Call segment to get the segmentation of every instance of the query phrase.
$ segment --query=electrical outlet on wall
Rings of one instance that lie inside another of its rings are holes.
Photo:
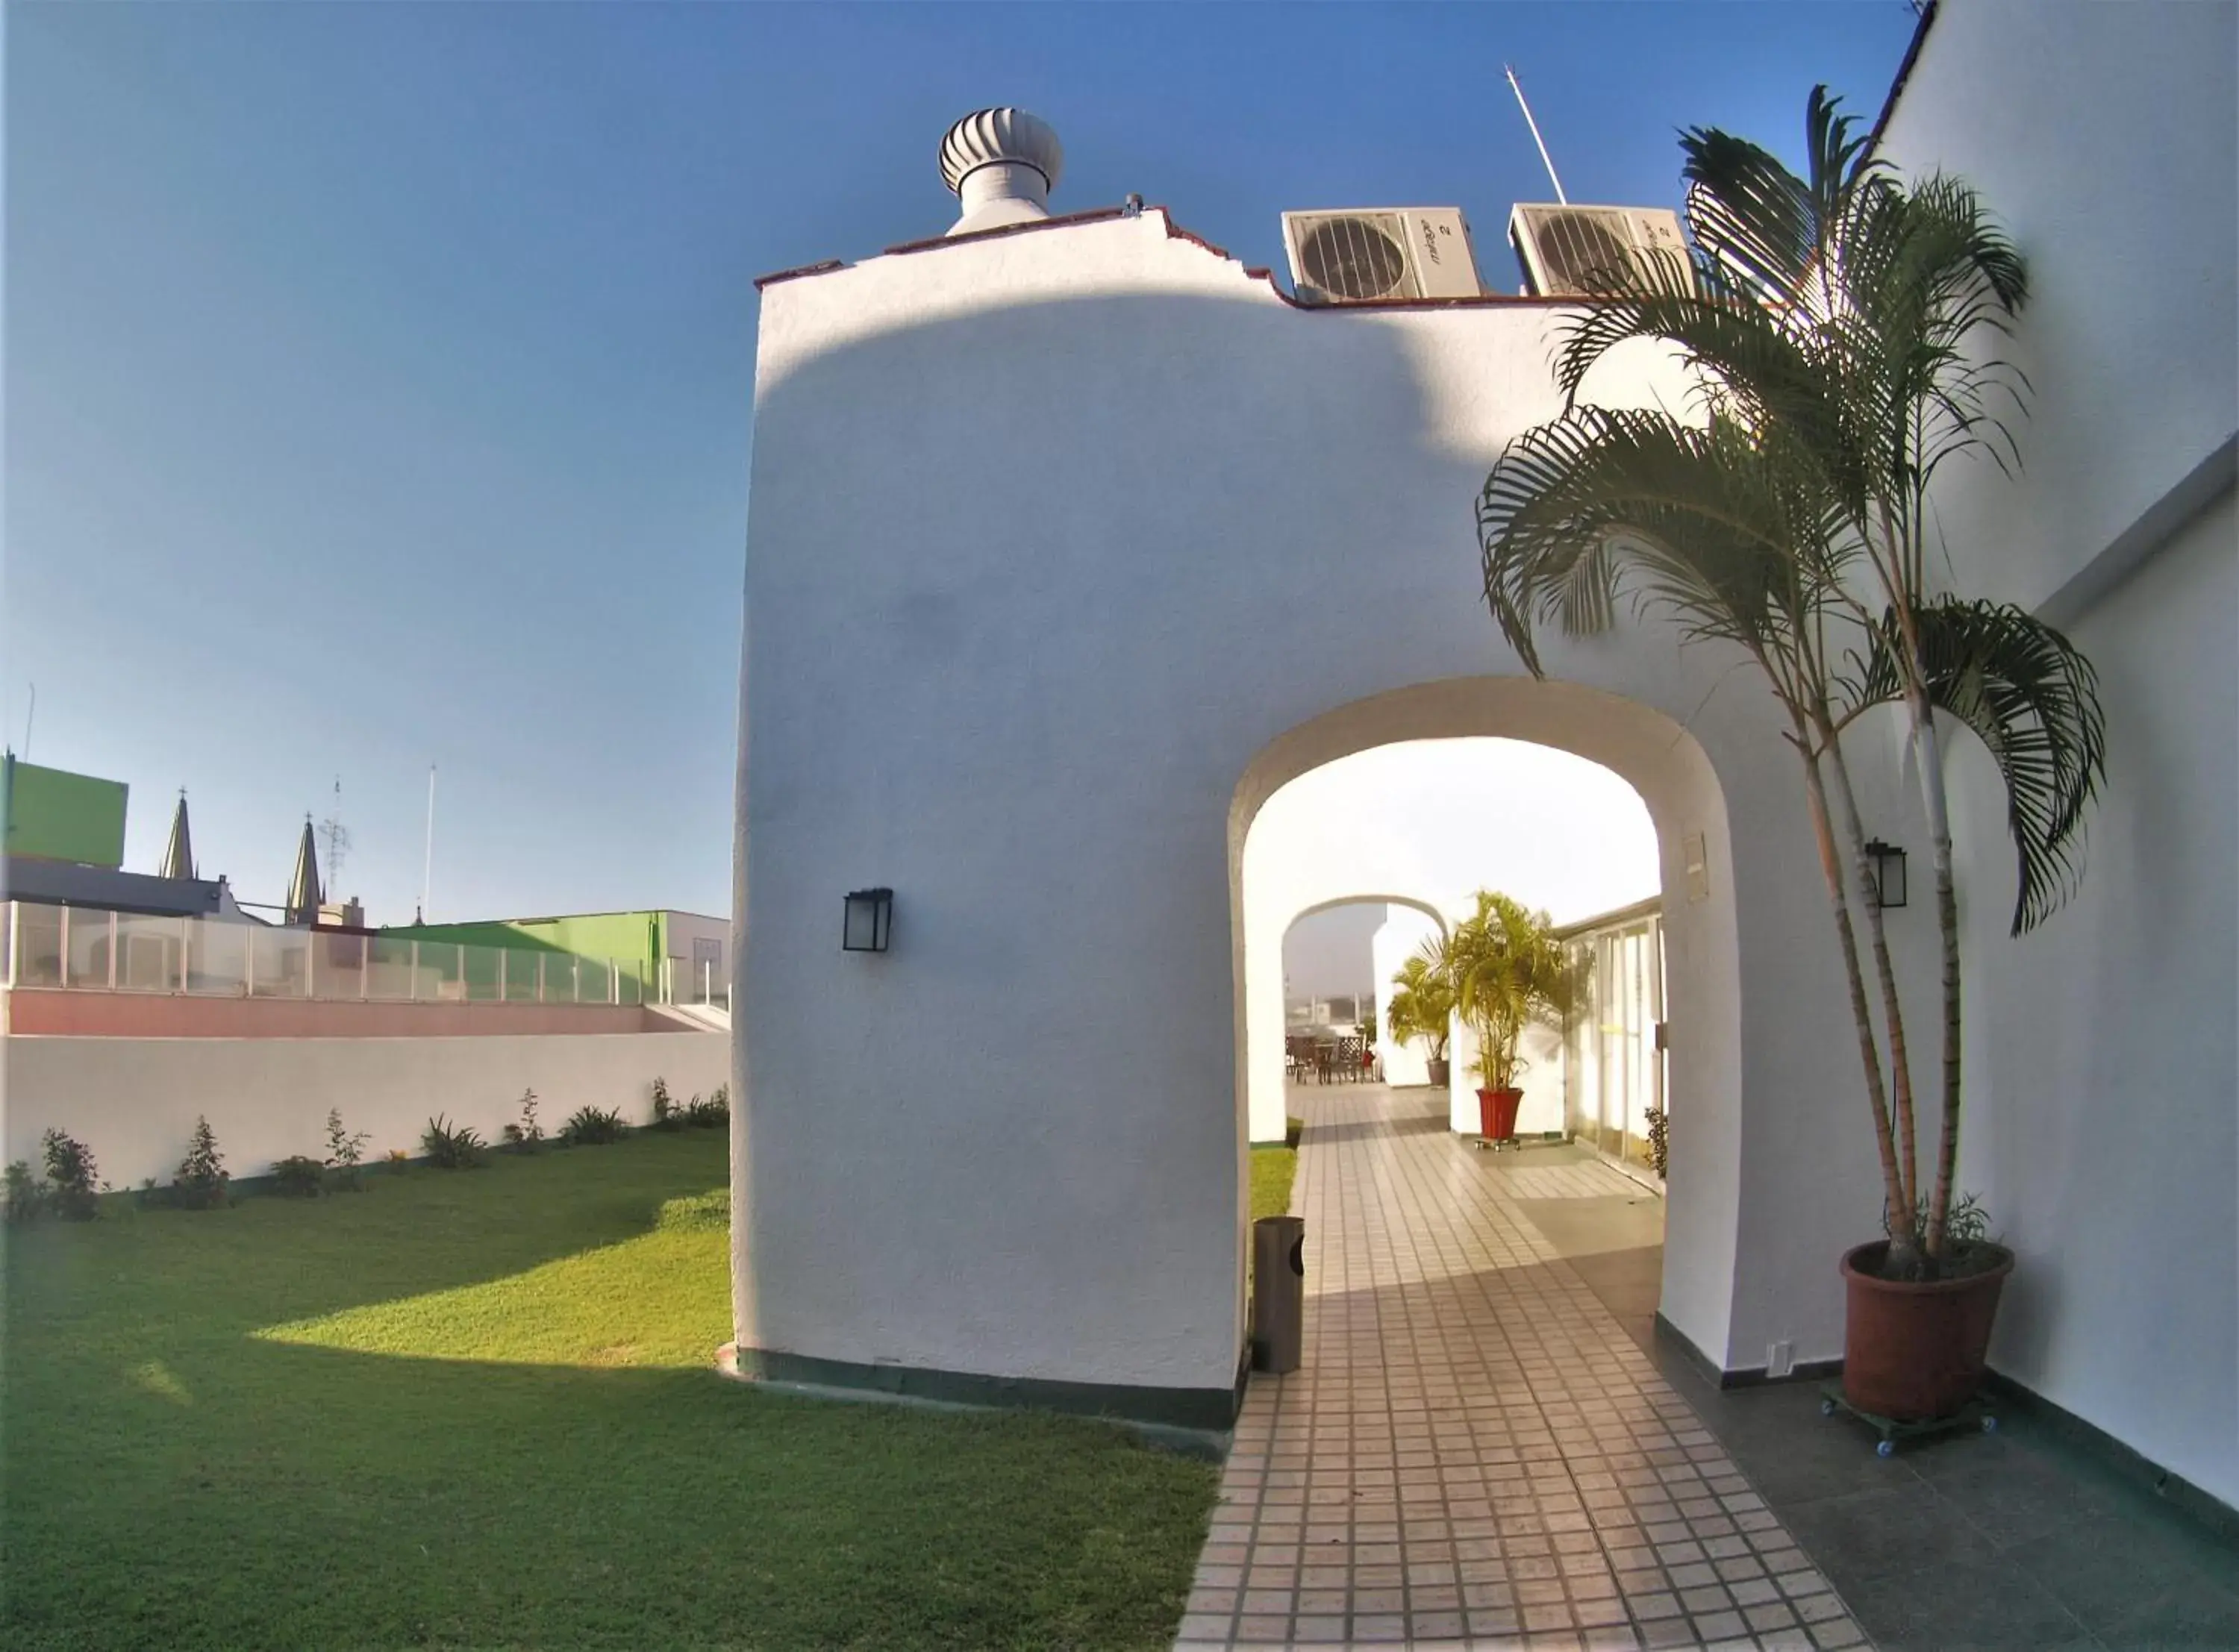
[[[1769,1343],[1766,1364],[1766,1376],[1771,1379],[1785,1378],[1792,1374],[1794,1361],[1792,1340],[1784,1339]]]

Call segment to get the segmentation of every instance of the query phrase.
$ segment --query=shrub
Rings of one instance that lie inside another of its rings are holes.
[[[525,1090],[521,1105],[521,1116],[518,1122],[509,1123],[503,1127],[503,1137],[515,1151],[524,1153],[534,1153],[541,1151],[546,1138],[537,1118],[538,1098],[533,1088]]]
[[[33,1173],[28,1160],[16,1160],[6,1165],[3,1178],[6,1220],[12,1224],[27,1223],[44,1213],[52,1191],[45,1181]]]
[[[370,1138],[367,1132],[346,1132],[338,1109],[330,1109],[327,1119],[328,1151],[323,1166],[332,1172],[331,1184],[338,1188],[358,1189],[362,1187],[361,1163],[364,1148]]]
[[[590,1145],[608,1144],[621,1140],[628,1134],[628,1127],[618,1111],[596,1109],[587,1105],[578,1110],[566,1122],[561,1132],[561,1140],[570,1145]]]
[[[83,1143],[56,1129],[44,1131],[43,1142],[49,1209],[67,1220],[92,1220],[98,1215],[96,1161],[90,1149]]]
[[[701,1128],[720,1128],[727,1125],[729,1118],[728,1085],[721,1085],[704,1101],[696,1092],[684,1108],[685,1121],[690,1125]]]
[[[1668,1151],[1668,1120],[1665,1110],[1651,1106],[1646,1109],[1647,1137],[1647,1154],[1650,1164],[1658,1178],[1667,1177]]]
[[[421,1140],[429,1164],[442,1169],[468,1169],[483,1167],[488,1162],[488,1147],[475,1130],[468,1126],[452,1126],[446,1117],[441,1115],[430,1119]]]
[[[198,1116],[187,1155],[179,1166],[170,1192],[170,1201],[182,1209],[219,1209],[229,1204],[229,1173],[223,1168],[223,1159],[206,1116]]]
[[[326,1190],[326,1165],[322,1160],[302,1155],[295,1155],[276,1162],[272,1168],[271,1178],[274,1193],[285,1197],[315,1198]]]
[[[652,1129],[672,1131],[683,1128],[687,1122],[685,1110],[674,1101],[662,1077],[656,1077],[652,1085]]]

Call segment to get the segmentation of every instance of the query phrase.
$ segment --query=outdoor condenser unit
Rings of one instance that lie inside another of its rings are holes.
[[[1640,255],[1660,250],[1685,260],[1688,251],[1677,215],[1671,210],[1540,203],[1515,205],[1510,218],[1510,238],[1522,268],[1529,294],[1542,296],[1584,295],[1593,292],[1596,274],[1640,266]]]
[[[1458,208],[1397,208],[1388,209],[1288,212],[1283,215],[1284,236],[1298,299],[1303,303],[1321,305],[1477,296],[1482,293],[1466,222]]]

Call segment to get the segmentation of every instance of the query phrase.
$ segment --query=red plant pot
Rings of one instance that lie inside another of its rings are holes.
[[[1504,1141],[1514,1138],[1516,1123],[1523,1096],[1521,1090],[1513,1088],[1497,1090],[1480,1088],[1477,1092],[1480,1105],[1481,1135],[1487,1140]]]
[[[1922,1283],[1888,1280],[1876,1275],[1889,1246],[1885,1239],[1856,1247],[1844,1257],[1841,1270],[1847,1290],[1844,1395],[1853,1409],[1902,1423],[1952,1416],[1974,1397],[1980,1388],[1995,1315],[2003,1283],[2015,1264],[2011,1253],[1996,1246],[1996,1265],[1963,1277]]]

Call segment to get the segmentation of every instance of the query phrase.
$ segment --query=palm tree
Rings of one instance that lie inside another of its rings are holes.
[[[1570,1011],[1577,982],[1574,969],[1546,912],[1532,912],[1506,894],[1480,890],[1476,896],[1476,912],[1455,927],[1449,952],[1458,1011],[1477,1032],[1479,1042],[1479,1072],[1491,1090],[1511,1090],[1525,1065],[1519,1047],[1524,1029],[1533,1024],[1558,1025]]]
[[[1844,961],[1882,1163],[1892,1275],[1933,1277],[1945,1260],[1960,1114],[1961,979],[1956,889],[1938,716],[1975,733],[1998,763],[2019,869],[2014,933],[2043,921],[2080,876],[2083,818],[2103,774],[2103,729],[2091,667],[2062,635],[2021,609],[1934,588],[1928,488],[1946,461],[1971,453],[2011,468],[2019,457],[2005,419],[2023,408],[2028,384],[1993,348],[2027,300],[2026,269],[1970,188],[1945,176],[1903,184],[1821,87],[1807,103],[1808,173],[1800,179],[1760,147],[1714,129],[1682,135],[1691,259],[1664,255],[1598,275],[1597,301],[1565,330],[1554,366],[1567,411],[1510,446],[1485,482],[1478,510],[1488,604],[1530,669],[1540,671],[1534,627],[1551,618],[1573,634],[1608,629],[1621,597],[1678,619],[1684,639],[1737,646],[1773,688],[1800,760]],[[1931,853],[1942,950],[1941,1133],[1932,1193],[1923,1198],[1904,1021],[1841,738],[1868,711],[1900,705],[1913,738]],[[1613,348],[1644,337],[1675,346],[1694,397],[1688,415],[1601,410],[1577,400],[1588,370]],[[1881,1022],[1877,1030],[1850,911],[1863,912]]]
[[[1406,959],[1391,983],[1399,989],[1387,1001],[1385,1012],[1391,1038],[1400,1044],[1419,1036],[1429,1043],[1432,1060],[1445,1060],[1455,1004],[1452,974],[1446,961],[1446,937],[1439,936],[1426,941],[1417,953]]]

